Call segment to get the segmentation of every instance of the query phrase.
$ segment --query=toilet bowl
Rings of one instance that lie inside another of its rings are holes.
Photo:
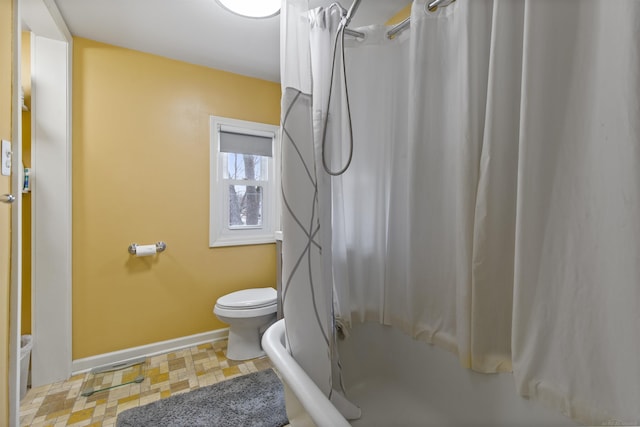
[[[229,332],[226,358],[233,360],[247,360],[265,355],[260,342],[262,333],[276,320],[277,302],[277,293],[275,289],[268,287],[242,290],[230,293],[221,297],[217,300],[213,311],[220,321],[229,324]]]

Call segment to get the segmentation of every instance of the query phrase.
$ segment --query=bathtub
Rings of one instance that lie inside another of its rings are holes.
[[[456,357],[440,348],[417,341],[392,328],[373,323],[356,324],[351,331],[350,337],[339,344],[347,397],[362,409],[361,417],[347,421],[290,355],[284,345],[285,321],[279,320],[265,332],[262,342],[265,351],[283,380],[287,410],[292,427],[343,427],[347,426],[368,427],[457,426],[577,426],[575,422],[536,403],[516,395],[512,374],[484,375],[460,368]]]

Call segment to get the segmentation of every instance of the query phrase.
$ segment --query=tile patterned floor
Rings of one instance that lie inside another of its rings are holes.
[[[139,406],[183,392],[209,385],[238,376],[270,368],[272,366],[267,357],[238,362],[225,359],[226,340],[147,358],[144,367],[145,380],[140,383],[134,383],[96,392],[89,396],[82,396],[83,384],[92,379],[90,373],[77,375],[66,381],[30,389],[21,403],[20,425],[37,427],[88,426],[114,427],[119,413],[127,409]],[[122,380],[122,373],[116,372],[107,375],[101,381],[103,386],[108,386],[110,382]]]

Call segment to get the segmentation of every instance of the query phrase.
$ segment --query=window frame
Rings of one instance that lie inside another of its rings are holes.
[[[210,116],[210,185],[209,198],[210,202],[209,219],[209,247],[221,247],[275,243],[275,232],[280,229],[280,204],[281,198],[280,191],[280,130],[278,126],[217,116]],[[267,181],[243,181],[223,178],[223,157],[220,151],[220,130],[243,134],[267,137],[272,137],[272,156],[268,161]],[[265,186],[263,195],[262,226],[232,227],[228,225],[229,206],[228,193],[224,186],[233,185],[253,185],[258,182]]]

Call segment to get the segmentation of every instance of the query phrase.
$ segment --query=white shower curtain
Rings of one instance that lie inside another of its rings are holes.
[[[640,48],[640,1],[533,1],[526,4],[518,176],[518,199],[516,228],[513,351],[514,370],[519,392],[547,401],[572,416],[589,423],[609,421],[630,425],[640,424]]]
[[[341,312],[342,316],[357,315],[357,320],[376,320],[399,327],[416,338],[436,343],[457,353],[463,365],[484,372],[511,371],[510,355],[516,170],[508,160],[517,160],[518,93],[500,91],[491,97],[496,101],[488,105],[487,92],[495,87],[489,78],[493,9],[486,0],[452,5],[433,14],[424,12],[424,2],[415,2],[410,31],[393,41],[371,35],[363,42],[351,41],[347,57],[350,95],[359,102],[354,108],[355,150],[353,169],[333,182],[341,182],[346,191],[341,194],[341,204],[334,201],[334,223],[346,222],[345,231],[334,227],[334,248],[341,240],[346,247],[343,265],[347,273],[349,287],[350,313]],[[493,64],[491,78],[508,78],[514,65]],[[479,174],[482,155],[495,157],[488,175]],[[506,49],[521,50],[521,43],[511,39],[494,41]],[[485,128],[485,116],[497,122],[492,128]],[[508,3],[509,15],[504,20],[513,19],[513,4]],[[496,200],[490,204],[485,201],[492,197]],[[491,179],[491,187],[483,182]],[[505,264],[505,256],[512,258]]]
[[[585,423],[640,424],[640,207],[640,2],[632,0],[461,0],[432,14],[424,11],[425,0],[413,4],[410,30],[394,40],[385,39],[382,27],[363,28],[365,41],[349,39],[346,56],[349,92],[354,132],[353,164],[343,176],[329,179],[318,165],[318,118],[326,112],[319,101],[305,123],[309,144],[315,135],[314,171],[325,192],[312,216],[320,224],[323,248],[316,260],[323,276],[322,299],[327,335],[331,335],[331,299],[342,322],[373,320],[398,327],[417,338],[440,345],[456,353],[462,365],[483,372],[514,371],[518,393],[538,399]],[[310,58],[326,58],[327,31],[323,54],[313,52],[306,1],[286,0],[283,18],[283,118],[293,89],[326,100],[327,85],[310,71],[326,76],[328,65]],[[345,99],[341,85],[336,83],[333,98],[338,102],[329,109],[329,139],[331,159],[337,166],[345,161]],[[312,312],[301,299],[290,299],[286,319]],[[315,380],[329,384],[329,361],[315,369]],[[296,340],[301,348],[319,341],[302,328]],[[293,172],[286,187],[292,188],[303,179]],[[309,289],[301,276],[299,287]]]

